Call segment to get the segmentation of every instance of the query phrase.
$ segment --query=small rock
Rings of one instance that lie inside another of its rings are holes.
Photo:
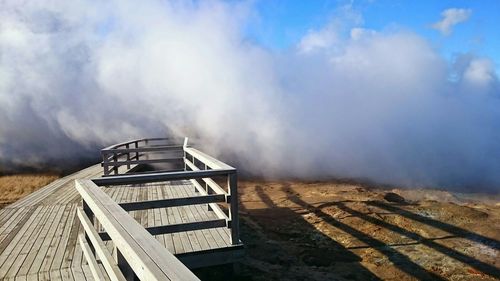
[[[384,199],[389,202],[400,203],[406,203],[406,199],[401,196],[397,194],[392,192],[389,192],[385,194]]]

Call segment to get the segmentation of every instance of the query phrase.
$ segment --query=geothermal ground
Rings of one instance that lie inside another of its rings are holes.
[[[242,266],[241,274],[253,277],[248,280],[488,280],[498,280],[500,269],[500,201],[492,196],[455,194],[434,190],[387,190],[347,183],[323,182],[312,183],[294,182],[241,182],[240,186],[241,202],[242,238],[247,246],[247,257]]]
[[[331,182],[297,182],[241,181],[239,185],[240,194],[242,238],[247,248],[246,257],[241,264],[235,280],[499,280],[500,264],[499,252],[500,246],[500,201],[497,196],[474,194],[457,194],[435,190],[384,189],[351,183]],[[57,178],[53,175],[0,176],[0,202],[9,203]],[[208,268],[196,271],[203,280],[227,280],[227,268]]]

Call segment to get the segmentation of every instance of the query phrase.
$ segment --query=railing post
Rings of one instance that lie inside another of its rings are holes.
[[[82,204],[83,210],[85,214],[89,219],[91,223],[94,227],[95,224],[94,219],[94,214],[93,212],[88,205],[84,200],[82,200]],[[90,248],[93,255],[95,256],[95,249],[86,231],[84,231],[85,235],[85,239]]]
[[[107,176],[109,173],[109,168],[107,156],[108,155],[106,151],[101,150],[101,154],[103,161],[102,159],[103,171],[104,176]]]
[[[130,153],[131,152],[127,151],[127,161],[130,161]],[[130,169],[131,166],[129,162],[127,165],[127,169]],[[126,149],[129,149],[129,144],[126,144]]]
[[[187,165],[186,163],[187,159],[187,155],[183,147],[183,151],[184,165],[184,171],[187,171]]]
[[[210,191],[208,183],[205,180],[204,182],[205,186],[205,190],[208,196],[209,194],[210,196]],[[213,209],[210,205],[209,203],[208,205],[208,209],[209,211],[213,211]],[[207,165],[204,163],[203,162],[204,166],[204,170],[207,170]]]
[[[118,166],[116,165],[117,163],[117,156],[115,152],[113,152],[113,158],[114,164],[115,164],[113,168],[115,176],[116,175],[118,174]]]
[[[118,248],[115,245],[115,252],[114,250],[116,264],[117,264],[120,270],[127,281],[132,281],[139,280],[132,269],[129,264],[123,256]]]
[[[139,153],[140,152],[136,151],[136,156],[135,157],[136,159],[134,160],[139,160]],[[135,141],[134,143],[135,145],[136,150],[138,147],[138,141]]]
[[[237,173],[235,172],[228,175],[228,195],[230,196],[229,209],[229,214],[231,233],[231,244],[235,245],[239,243],[239,226],[238,203],[237,180]]]

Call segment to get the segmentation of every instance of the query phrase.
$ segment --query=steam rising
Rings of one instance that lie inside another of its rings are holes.
[[[6,167],[22,163],[37,165],[53,161],[75,159],[104,145],[137,137],[172,134],[180,136],[195,134],[208,142],[212,153],[225,156],[225,160],[252,174],[276,177],[322,178],[333,177],[363,178],[383,183],[409,185],[437,185],[451,187],[479,186],[497,191],[500,184],[500,102],[500,84],[491,60],[469,54],[458,55],[454,63],[447,62],[426,40],[411,32],[397,29],[378,31],[363,29],[361,16],[347,7],[337,13],[324,29],[309,31],[295,48],[281,52],[269,50],[245,38],[242,31],[254,13],[251,4],[204,1],[197,3],[153,1],[51,1],[42,5],[35,1],[8,1],[0,3],[0,161]]]

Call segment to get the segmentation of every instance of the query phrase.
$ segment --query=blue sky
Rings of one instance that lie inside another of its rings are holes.
[[[361,27],[381,31],[396,28],[412,31],[428,39],[438,52],[451,61],[458,53],[472,53],[479,56],[489,57],[495,64],[498,74],[500,67],[500,0],[494,0],[439,0],[407,1],[385,0],[368,0],[350,1],[328,0],[263,0],[255,2],[256,16],[251,20],[246,33],[250,38],[271,49],[287,49],[294,46],[309,30],[319,29],[330,21],[340,6],[351,5],[354,10],[360,13],[363,19]],[[432,28],[432,24],[442,20],[441,14],[445,9],[456,8],[470,10],[470,16],[465,21],[453,26],[453,32],[447,36]]]

